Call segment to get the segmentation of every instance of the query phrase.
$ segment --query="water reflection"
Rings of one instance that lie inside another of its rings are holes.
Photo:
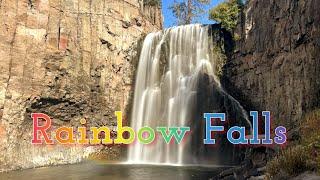
[[[7,173],[0,173],[0,179],[7,179],[18,180],[27,178],[31,180],[56,179],[60,179],[83,180],[87,179],[106,180],[145,180],[149,179],[156,180],[160,180],[167,179],[165,180],[176,179],[190,180],[197,179],[207,179],[211,178],[221,171],[223,168],[205,167],[185,167],[163,166],[130,165],[112,164],[105,164],[93,162],[87,162],[83,163],[74,165],[68,165],[53,167],[32,169],[20,171],[16,171]]]

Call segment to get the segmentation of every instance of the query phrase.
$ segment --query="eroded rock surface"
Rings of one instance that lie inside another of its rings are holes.
[[[107,125],[113,129],[117,123],[113,112],[121,109],[124,113],[129,111],[130,100],[137,61],[137,46],[140,38],[146,33],[162,28],[162,19],[159,7],[141,7],[142,3],[137,0],[104,0],[100,1],[78,0],[0,0],[0,7],[0,143],[0,171],[48,165],[78,162],[92,152],[96,151],[96,147],[69,147],[61,146],[31,145],[32,126],[31,113],[36,112],[47,113],[52,119],[54,128],[64,125],[78,127],[80,118],[85,118],[89,127]],[[152,14],[146,13],[145,8],[153,8]],[[126,113],[124,119],[127,120]]]
[[[288,130],[295,129],[299,123],[299,121],[304,114],[313,109],[320,106],[320,61],[319,57],[320,53],[320,4],[315,0],[283,0],[279,1],[275,0],[250,0],[244,9],[240,25],[236,31],[240,35],[241,40],[237,42],[233,57],[226,65],[226,71],[225,86],[230,93],[244,105],[247,110],[271,111],[272,115],[272,119],[276,124],[280,124],[286,126]]]

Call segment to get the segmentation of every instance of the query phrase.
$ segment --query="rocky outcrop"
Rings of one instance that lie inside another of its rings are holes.
[[[302,116],[307,112],[320,106],[320,61],[319,57],[320,53],[320,4],[315,0],[250,0],[245,6],[241,20],[236,32],[241,38],[236,44],[233,54],[225,67],[224,86],[230,93],[244,105],[247,110],[271,111],[273,122],[284,125],[290,130],[288,138],[292,138],[291,130],[296,128]]]
[[[97,126],[106,125],[114,129],[116,120],[113,111],[120,110],[127,113],[130,102],[130,96],[133,86],[133,78],[137,61],[137,53],[136,49],[138,40],[143,34],[162,28],[162,19],[159,7],[155,7],[152,15],[146,13],[141,9],[139,0],[110,0],[96,1],[82,0],[78,1],[70,0],[63,1],[55,0],[19,0],[15,1],[1,0],[0,5],[0,140],[0,170],[7,170],[57,164],[77,162],[96,150],[97,147],[59,146],[31,145],[32,121],[30,116],[32,112],[40,112],[48,114],[52,119],[54,128],[64,125],[78,127],[80,119],[85,118],[89,126]]]
[[[248,0],[243,8],[239,23],[234,33],[234,39],[228,39],[227,42],[234,47],[226,50],[228,59],[223,72],[222,83],[227,92],[240,102],[244,107],[248,111],[254,110],[259,111],[271,111],[273,126],[282,125],[286,127],[288,131],[287,136],[289,141],[298,139],[302,117],[308,112],[320,107],[320,57],[320,6],[318,2],[314,0]],[[215,179],[266,179],[266,164],[275,154],[277,147],[268,146],[270,147],[256,147],[250,148],[243,162],[237,167],[223,171]],[[303,179],[305,176],[313,178],[313,174],[300,175],[297,179]]]

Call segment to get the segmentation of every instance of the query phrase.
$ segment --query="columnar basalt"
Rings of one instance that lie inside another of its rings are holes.
[[[137,41],[144,34],[162,28],[162,19],[159,7],[154,7],[154,12],[152,16],[144,12],[138,0],[110,0],[96,1],[82,0],[78,1],[72,0],[61,1],[57,0],[25,0],[20,1],[1,0],[0,5],[0,140],[0,171],[13,169],[34,167],[47,165],[77,162],[98,148],[93,148],[53,146],[31,146],[32,121],[30,116],[32,112],[46,113],[52,117],[54,126],[58,127],[62,125],[79,126],[79,120],[85,118],[89,125],[106,125],[112,128],[116,124],[113,111],[120,110],[127,113],[130,102],[130,92],[132,88],[136,65]]]
[[[320,82],[320,78],[319,74],[320,70],[319,58],[320,46],[320,6],[318,2],[313,0],[285,0],[281,1],[269,0],[250,0],[245,6],[240,23],[235,32],[242,38],[237,42],[232,56],[225,67],[224,86],[230,93],[244,105],[247,110],[269,110],[273,114],[272,119],[275,124],[283,124],[290,130],[294,130],[298,127],[300,118],[307,112],[319,106]],[[295,131],[289,131],[289,138],[293,138]]]

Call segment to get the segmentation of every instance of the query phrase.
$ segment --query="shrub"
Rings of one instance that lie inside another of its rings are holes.
[[[233,39],[236,41],[238,41],[242,38],[241,37],[238,33],[234,33],[233,35]]]
[[[292,176],[297,175],[303,172],[308,170],[312,170],[312,167],[311,158],[308,152],[307,148],[304,147],[300,145],[292,147],[291,147],[280,152],[275,158],[268,162],[267,167],[267,171],[273,178],[278,176],[279,174],[283,175]]]
[[[309,151],[311,155],[317,163],[318,169],[320,169],[320,130],[319,132],[320,124],[320,109],[317,109],[309,113],[304,117],[302,122],[301,123],[301,140],[303,145],[308,148]]]
[[[240,5],[238,0],[228,0],[218,5],[209,11],[209,18],[218,22],[219,24],[220,22],[222,26],[228,30],[232,31],[236,26],[238,22],[238,18],[240,11]]]
[[[215,73],[218,78],[221,78],[223,73],[223,68],[226,63],[227,59],[227,58],[225,54],[221,48],[217,45],[214,45],[212,49],[212,59],[216,60],[215,61]]]
[[[319,132],[320,124],[320,108],[309,113],[304,117],[302,122],[301,123],[301,138],[305,145],[309,145],[313,144],[317,146],[320,145],[320,130]]]
[[[279,175],[284,176],[293,176],[308,170],[314,170],[320,168],[320,131],[319,132],[320,124],[320,108],[305,115],[301,122],[300,126],[301,138],[300,145],[296,145],[288,148],[289,149],[284,150],[278,154],[275,158],[268,162],[267,167],[267,172],[273,177],[279,177]]]

